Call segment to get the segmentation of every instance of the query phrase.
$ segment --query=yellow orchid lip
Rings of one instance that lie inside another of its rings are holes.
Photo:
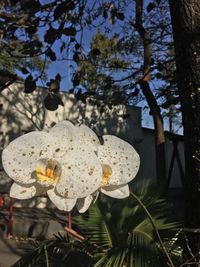
[[[112,170],[110,166],[106,164],[103,164],[102,166],[103,174],[101,184],[101,186],[105,186],[109,184],[110,178],[112,174]]]
[[[55,183],[59,178],[61,175],[61,167],[59,163],[56,160],[52,159],[40,159],[37,163],[35,169],[35,175],[39,182],[51,184]]]

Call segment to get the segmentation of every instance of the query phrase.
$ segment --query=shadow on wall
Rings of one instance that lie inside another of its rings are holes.
[[[43,95],[39,89],[36,94],[24,94],[22,85],[17,83],[6,89],[2,92],[0,100],[3,105],[0,115],[1,123],[0,144],[2,149],[11,141],[17,137],[23,134],[32,130],[41,129],[44,127],[45,112],[42,101]]]
[[[84,123],[93,129],[100,136],[104,134],[114,134],[120,137],[134,145],[140,140],[142,139],[141,118],[141,108],[127,107],[122,105],[114,106],[111,110],[107,106],[101,107],[90,104],[88,100],[85,104],[75,98],[73,94],[61,92],[61,96],[64,106],[60,106],[56,111],[50,111],[44,108],[43,102],[47,93],[46,89],[44,88],[39,89],[30,94],[23,93],[23,83],[16,83],[1,92],[1,98],[0,100],[3,105],[0,115],[1,124],[0,141],[0,150],[1,150],[8,145],[10,141],[23,134],[30,131],[46,129],[56,123],[63,120],[69,120],[74,123]]]

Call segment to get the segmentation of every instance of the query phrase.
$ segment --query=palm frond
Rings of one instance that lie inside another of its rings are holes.
[[[55,267],[57,266],[62,267],[66,266],[71,267],[81,266],[79,267],[87,267],[92,266],[92,257],[90,253],[89,245],[86,242],[70,241],[67,235],[63,236],[59,233],[54,239],[50,240],[43,241],[42,243],[38,243],[38,242],[34,244],[35,248],[33,248],[30,252],[23,256],[20,260],[15,263],[12,267],[36,267],[34,266],[41,267]]]
[[[157,232],[159,232],[159,236],[164,240],[160,243],[156,232],[144,209],[139,204],[137,200],[130,196],[129,198],[122,200],[115,200],[102,196],[97,202],[97,204],[90,209],[87,215],[78,216],[76,220],[77,226],[91,242],[102,248],[102,252],[101,256],[97,261],[95,267],[106,267],[110,266],[119,267],[123,266],[134,267],[140,266],[143,267],[149,266],[156,267],[167,266],[162,262],[166,262],[166,258],[163,259],[163,253],[162,255],[163,246],[168,251],[166,255],[170,254],[173,257],[180,257],[179,248],[174,240],[176,234],[180,228],[180,222],[169,221],[167,212],[168,206],[166,201],[159,196],[156,191],[146,184],[142,184],[133,188],[135,194],[138,194],[146,208],[150,213]]]
[[[84,236],[85,234],[88,239],[88,241],[92,242],[101,247],[104,248],[112,247],[112,241],[111,230],[108,223],[109,219],[109,214],[106,214],[106,211],[102,213],[102,211],[97,205],[93,205],[89,210],[88,213],[81,215],[83,216],[78,216],[74,218],[74,221],[81,232]],[[89,230],[89,235],[88,233]]]

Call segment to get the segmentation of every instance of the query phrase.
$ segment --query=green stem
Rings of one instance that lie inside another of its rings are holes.
[[[47,249],[45,244],[44,248],[45,254],[46,263],[46,267],[49,267],[49,261]]]
[[[143,208],[149,219],[156,234],[161,247],[164,255],[165,255],[168,260],[169,263],[171,267],[175,267],[175,266],[172,261],[163,243],[157,228],[151,215],[144,204],[142,202],[135,194],[131,192],[130,194],[131,194],[133,198],[135,198],[142,208]]]

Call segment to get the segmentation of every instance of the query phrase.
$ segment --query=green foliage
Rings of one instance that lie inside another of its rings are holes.
[[[73,82],[74,86],[82,85],[87,91],[91,92],[95,92],[103,100],[105,104],[113,105],[123,103],[125,103],[127,98],[129,94],[123,86],[114,82],[115,78],[120,75],[120,73],[130,67],[131,62],[126,55],[127,52],[124,46],[119,43],[119,39],[117,35],[112,37],[109,37],[105,34],[98,30],[96,34],[92,39],[90,43],[90,50],[87,55],[84,59],[78,62],[78,70],[75,75]]]
[[[34,73],[41,76],[42,79],[46,80],[47,78],[46,70],[47,70],[49,63],[49,61],[46,61],[44,60],[40,57],[27,58],[23,57],[16,53],[16,56],[11,56],[6,50],[2,50],[0,54],[0,69],[3,70],[9,71],[11,73],[16,73],[16,70],[22,72],[23,74]],[[26,70],[26,73],[24,73],[24,70]]]
[[[168,206],[164,200],[160,198],[156,191],[144,183],[136,186],[133,190],[135,194],[139,196],[142,205],[132,196],[123,200],[119,200],[102,197],[98,200],[97,204],[92,206],[86,214],[77,216],[73,218],[74,226],[78,232],[85,236],[86,240],[81,242],[72,240],[67,236],[58,235],[53,239],[36,244],[36,248],[31,251],[19,260],[13,267],[38,266],[48,266],[89,267],[93,266],[98,267],[144,267],[148,266],[157,267],[163,267],[168,266],[166,255],[163,253],[163,249],[151,221],[147,215],[145,209],[150,212],[153,223],[160,235],[165,248],[168,252],[174,265],[170,266],[176,266],[180,264],[181,250],[177,242],[179,237],[180,223],[174,222],[168,219],[169,217],[167,213]]]
[[[112,69],[113,68],[125,68],[129,66],[130,62],[127,61],[122,57],[125,56],[125,52],[123,48],[118,45],[119,39],[117,36],[111,37],[110,38],[105,34],[98,30],[96,34],[92,39],[90,43],[90,51],[88,56],[92,63],[97,65],[102,66],[102,68],[106,67],[106,66]],[[93,52],[96,51],[96,53]]]
[[[101,198],[98,202],[96,206],[92,206],[87,214],[77,217],[77,224],[83,235],[88,238],[89,241],[97,245],[102,250],[95,265],[96,267],[111,266],[120,267],[124,266],[133,267],[142,266],[140,267],[151,266],[155,267],[167,266],[167,260],[163,254],[163,250],[153,228],[152,224],[144,210],[131,195],[129,198],[122,201],[112,200],[111,201],[106,197]],[[167,207],[166,202],[158,197],[153,190],[149,188],[145,185],[141,186],[141,185],[134,189],[135,194],[139,196],[146,208],[151,214],[155,225],[160,234],[167,249],[174,262],[178,262],[180,259],[181,248],[176,244],[177,239],[176,235],[180,226],[177,222],[169,222],[166,212]]]
[[[92,257],[89,253],[89,247],[87,242],[70,241],[67,235],[63,236],[59,234],[53,239],[49,240],[39,243],[34,243],[35,248],[28,253],[15,263],[12,267],[45,267],[43,266],[50,267],[58,267],[56,266],[63,267],[65,266],[70,267],[91,267]]]

